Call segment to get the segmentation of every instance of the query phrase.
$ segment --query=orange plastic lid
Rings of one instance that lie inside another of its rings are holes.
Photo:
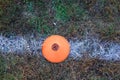
[[[42,53],[45,58],[49,61],[53,63],[58,63],[63,61],[68,57],[70,50],[70,45],[68,41],[63,37],[58,35],[54,35],[50,36],[43,42],[42,47]]]

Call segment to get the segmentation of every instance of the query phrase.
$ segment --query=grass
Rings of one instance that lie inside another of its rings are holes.
[[[4,58],[5,57],[0,56],[0,75],[1,75],[5,74],[6,68],[6,62]]]
[[[95,0],[86,0],[82,1],[76,0],[54,0],[51,1],[37,0],[36,1],[30,0],[17,1],[13,0],[1,0],[0,3],[0,29],[1,33],[7,34],[7,35],[15,33],[16,34],[25,34],[35,32],[37,32],[43,35],[58,34],[66,36],[70,36],[68,35],[73,34],[74,31],[77,31],[77,29],[73,31],[67,31],[71,29],[66,29],[70,26],[73,26],[75,24],[74,26],[78,26],[81,25],[80,23],[95,19],[99,18],[98,17],[98,15],[101,20],[104,20],[108,22],[112,20],[113,22],[116,18],[114,17],[119,17],[119,4],[118,0],[113,0],[107,1],[103,0],[99,1]],[[61,29],[64,28],[64,30],[68,32],[69,33],[63,32]],[[80,30],[84,30],[82,32],[82,34],[85,30],[79,27]],[[106,30],[104,31],[109,31],[110,30]],[[90,27],[88,26],[87,26],[88,28]],[[83,24],[86,25],[88,24]],[[113,25],[116,26],[118,25]],[[77,33],[79,34],[78,31]],[[97,4],[97,8],[96,6]],[[99,23],[98,21],[97,23]],[[96,23],[95,25],[97,25]],[[110,32],[106,32],[108,33]],[[27,14],[24,14],[25,13]],[[76,25],[77,24],[79,25]]]
[[[80,5],[73,2],[75,1],[67,1],[65,2],[61,0],[53,0],[52,4],[53,2],[53,9],[55,12],[55,18],[57,21],[61,21],[65,22],[70,20],[73,19],[74,21],[74,19],[78,21],[83,18],[83,17],[87,15],[85,10],[80,6],[78,6]]]
[[[54,9],[56,13],[55,14],[55,19],[58,21],[66,21],[70,18],[69,17],[67,14],[67,6],[64,5],[61,0],[53,0],[53,6],[54,4],[53,9]]]
[[[17,64],[17,60],[18,61],[16,57],[14,57],[11,55],[6,57],[1,54],[0,55],[0,79],[3,80],[17,80],[15,79],[20,80],[22,79],[22,75],[19,70],[20,69],[18,69],[15,67],[13,67]]]
[[[28,20],[28,24],[31,24],[29,25],[34,26],[35,30],[39,32],[40,33],[47,35],[51,33],[52,29],[53,28],[45,23],[47,23],[44,19],[37,17],[32,17],[32,18]]]
[[[119,26],[120,20],[116,19],[120,17],[119,12],[120,14],[120,4],[119,0],[108,0],[110,1],[102,0],[0,0],[0,33],[2,33],[9,36],[12,35],[22,34],[22,35],[35,32],[45,36],[53,34],[57,34],[65,36],[67,38],[80,38],[84,36],[85,34],[86,28],[94,37],[94,35],[99,34],[101,39],[108,40],[116,41],[120,42],[119,33],[120,35],[120,30]],[[86,60],[82,59],[78,61],[75,60],[70,58],[65,61],[65,62],[57,64],[54,64],[50,63],[38,54],[39,55],[28,55],[27,53],[24,55],[19,55],[11,53],[12,54],[8,54],[2,55],[0,52],[0,80],[49,80],[80,80],[119,80],[120,78],[120,62],[109,62],[101,60],[95,59],[88,59]]]
[[[7,76],[3,78],[0,79],[3,80],[27,80],[31,79],[38,80],[46,80],[51,79],[56,80],[76,80],[80,79],[91,80],[108,80],[110,79],[115,80],[119,80],[120,78],[120,72],[119,74],[120,68],[120,63],[118,62],[111,62],[107,61],[107,62],[103,60],[93,59],[82,59],[78,61],[75,60],[71,58],[68,58],[65,62],[57,64],[54,64],[50,63],[43,58],[43,57],[38,54],[39,55],[31,55],[25,54],[27,55],[21,55],[9,54],[5,56],[7,60],[6,65],[7,63],[7,67],[4,76]],[[1,60],[2,58],[2,57],[0,58]]]
[[[85,22],[92,21],[92,25],[93,24],[95,20],[99,19],[105,21],[102,23],[104,27],[106,25],[103,24],[107,24],[110,22],[113,24],[115,24],[111,30],[110,32],[109,29],[101,26],[102,25],[98,25],[105,31],[103,32],[101,29],[101,32],[98,27],[98,29],[95,27],[91,27],[96,29],[102,33],[105,33],[105,37],[106,36],[116,33],[116,28],[111,34],[112,29],[117,26],[116,23],[116,17],[119,17],[119,2],[116,0],[111,0],[106,2],[105,0],[97,1],[98,0],[93,0],[89,1],[89,0],[82,1],[74,0],[75,1],[69,0],[66,1],[62,0],[55,0],[49,1],[39,0],[41,1],[35,0],[37,1],[29,0],[18,1],[12,0],[5,0],[3,1],[1,0],[0,12],[0,29],[1,33],[8,35],[13,34],[11,35],[20,34],[25,34],[33,32],[36,32],[43,35],[58,34],[68,37],[74,35],[81,35],[82,37],[81,33],[84,34],[86,28],[90,28],[89,27],[89,24]],[[69,30],[70,26],[75,27],[75,29],[73,29],[73,32],[70,28]],[[100,22],[98,22],[93,25],[99,26],[96,24]],[[83,25],[87,25],[88,25],[88,26],[85,26],[83,29]],[[99,5],[96,7],[97,3]],[[93,32],[95,32],[94,29]],[[101,34],[100,34],[101,36],[103,35]]]

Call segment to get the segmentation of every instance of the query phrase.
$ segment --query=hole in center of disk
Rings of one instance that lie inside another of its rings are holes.
[[[56,43],[55,42],[52,46],[52,50],[57,51],[59,49],[59,45]]]

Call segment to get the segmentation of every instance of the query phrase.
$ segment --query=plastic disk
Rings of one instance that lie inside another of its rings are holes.
[[[50,36],[43,42],[42,47],[42,55],[49,61],[53,63],[58,63],[63,61],[68,57],[70,50],[70,45],[68,41],[63,37],[58,35],[53,35],[51,36]]]

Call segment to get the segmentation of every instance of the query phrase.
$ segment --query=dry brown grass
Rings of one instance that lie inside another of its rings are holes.
[[[61,63],[57,64],[50,63],[43,58],[42,56],[34,55],[27,55],[29,54],[23,55],[14,55],[8,54],[10,55],[6,55],[6,58],[8,62],[8,67],[6,73],[13,74],[17,79],[17,74],[20,73],[21,77],[21,78],[14,80],[119,80],[120,78],[120,61],[113,62],[101,60],[95,59],[82,59],[78,61],[73,59],[69,58],[65,61]],[[11,57],[12,55],[12,60],[10,59]]]

